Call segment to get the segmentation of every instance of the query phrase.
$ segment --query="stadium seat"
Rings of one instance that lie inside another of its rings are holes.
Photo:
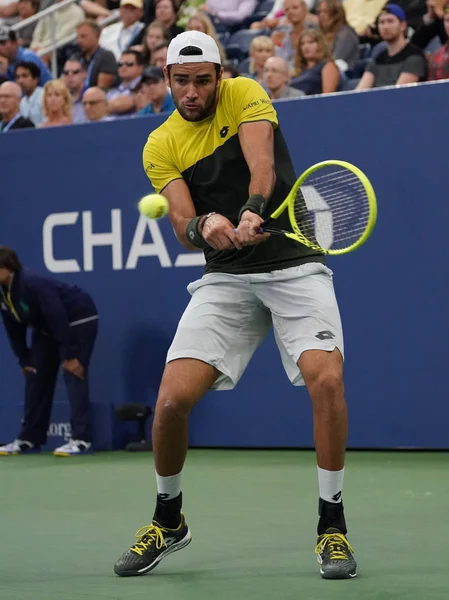
[[[226,50],[228,57],[233,58],[239,58],[240,61],[248,55],[250,46],[253,39],[254,38],[260,35],[264,35],[266,30],[256,30],[242,29],[232,34],[226,46]],[[231,57],[228,51],[229,47],[231,50]],[[238,50],[240,50],[241,57],[238,56]]]
[[[237,67],[240,73],[245,74],[249,74],[250,58],[246,58],[240,62]]]
[[[367,43],[362,43],[364,44],[359,44],[359,47],[360,59],[368,59],[371,55],[371,49],[372,51],[371,45]]]
[[[255,11],[251,16],[244,20],[243,24],[246,29],[254,22],[258,22],[263,20],[268,14],[272,9],[274,4],[274,0],[262,0],[258,5],[255,10]]]
[[[346,76],[350,79],[357,79],[361,78],[367,66],[371,59],[367,58],[365,59],[361,59],[355,62],[352,68],[348,69],[346,72]]]

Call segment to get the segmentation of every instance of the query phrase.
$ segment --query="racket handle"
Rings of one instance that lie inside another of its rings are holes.
[[[274,219],[271,217],[269,217],[262,223],[259,231],[261,232],[259,233],[264,233],[264,228],[265,228],[267,224],[271,223]],[[234,233],[238,232],[237,231],[237,229],[234,229]]]

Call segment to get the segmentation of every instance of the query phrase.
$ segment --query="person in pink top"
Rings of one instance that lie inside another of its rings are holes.
[[[207,2],[199,7],[199,9],[218,19],[218,20],[227,25],[238,25],[245,19],[253,14],[257,5],[257,0],[207,0]]]

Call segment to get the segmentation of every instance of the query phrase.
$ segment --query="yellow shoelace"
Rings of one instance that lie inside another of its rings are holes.
[[[167,545],[164,538],[164,533],[168,533],[168,530],[152,523],[148,526],[143,527],[136,532],[137,543],[129,549],[142,557],[143,552],[148,549],[149,546],[155,542],[158,550]]]
[[[353,554],[354,551],[344,534],[337,533],[323,534],[315,550],[316,555],[322,553],[326,546],[329,545],[329,556],[330,560],[348,560],[348,556],[344,549],[349,549]]]

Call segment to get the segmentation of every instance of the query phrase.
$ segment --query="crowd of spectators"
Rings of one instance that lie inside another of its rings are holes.
[[[22,22],[60,0],[0,0],[0,132],[29,127],[48,127],[172,113],[174,106],[163,72],[169,41],[183,30],[199,30],[214,37],[219,47],[225,69],[223,77],[247,76],[259,81],[274,101],[280,99],[445,79],[449,79],[449,0],[398,0],[393,4],[380,0],[206,0],[112,0],[79,0],[53,13],[56,30],[52,32],[51,17],[44,16],[36,22],[19,27]],[[59,42],[55,61],[50,48],[54,39]]]

